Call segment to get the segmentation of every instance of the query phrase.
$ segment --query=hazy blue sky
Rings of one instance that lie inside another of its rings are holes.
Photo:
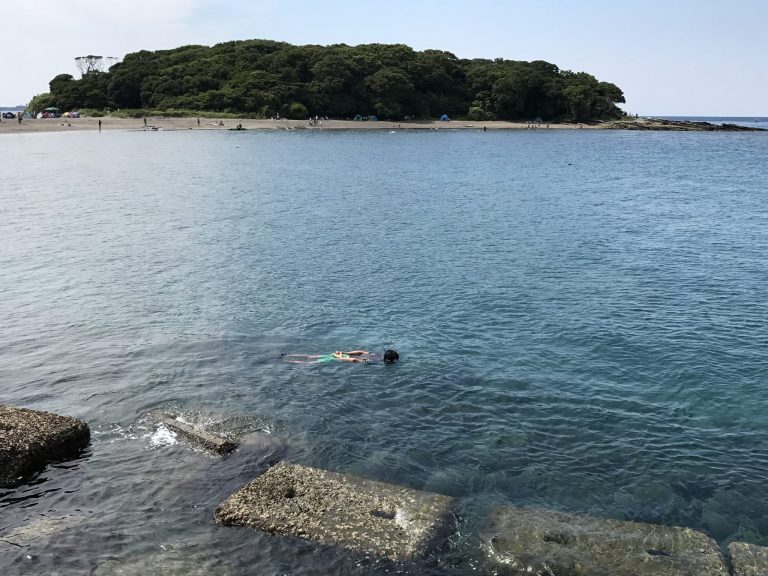
[[[303,44],[405,43],[417,49],[435,48],[447,50],[463,58],[482,57],[549,61],[564,69],[587,72],[623,88],[627,100],[626,111],[643,115],[719,115],[768,116],[768,0],[487,0],[324,0],[35,0],[5,10],[0,46],[0,106],[26,103],[32,95],[48,90],[48,81],[58,73],[77,74],[74,58],[88,53],[121,57],[128,52],[171,48],[186,44],[210,44],[235,39],[264,38]]]

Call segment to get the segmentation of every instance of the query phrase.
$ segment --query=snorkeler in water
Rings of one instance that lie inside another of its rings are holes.
[[[396,362],[399,358],[399,354],[395,350],[389,349],[382,354],[372,353],[366,350],[338,351],[329,354],[319,355],[313,355],[291,354],[282,355],[283,360],[290,363],[324,363],[338,361],[364,363],[372,363],[383,362],[389,364]]]

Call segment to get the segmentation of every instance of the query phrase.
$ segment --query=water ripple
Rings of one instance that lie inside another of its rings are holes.
[[[706,530],[724,543],[735,538],[768,545],[768,500],[764,495],[768,465],[768,408],[763,390],[768,369],[768,249],[764,141],[759,135],[619,134],[574,131],[546,134],[445,133],[381,134],[212,134],[78,134],[15,139],[5,158],[11,166],[43,153],[47,169],[4,173],[0,258],[0,401],[81,416],[94,430],[91,452],[75,463],[55,465],[20,490],[0,492],[4,528],[18,528],[41,518],[78,519],[49,525],[25,547],[0,552],[0,573],[38,574],[62,569],[87,573],[108,562],[182,570],[185,560],[225,573],[358,574],[378,573],[469,574],[482,569],[479,535],[491,507],[501,504],[530,505],[637,520],[672,523]],[[305,543],[214,526],[210,513],[220,501],[279,457],[456,496],[461,530],[445,554],[414,568],[353,559]],[[157,430],[145,417],[154,410],[173,410],[201,427],[246,439],[243,449],[223,459],[212,458],[181,442],[152,446]],[[353,347],[400,350],[399,366],[293,365],[280,361],[280,353],[321,353]]]

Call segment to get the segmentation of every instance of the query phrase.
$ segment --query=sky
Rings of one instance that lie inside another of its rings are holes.
[[[546,60],[564,70],[583,71],[623,89],[627,102],[623,107],[628,113],[644,115],[768,116],[768,0],[443,0],[38,0],[14,5],[5,20],[0,38],[0,107],[26,104],[33,95],[48,91],[48,82],[60,72],[79,77],[74,58],[90,54],[118,57],[135,51],[167,49],[190,44],[212,45],[223,41],[259,38],[299,44],[328,44],[402,43],[419,50],[431,48],[450,51],[460,58],[501,58],[517,60]]]

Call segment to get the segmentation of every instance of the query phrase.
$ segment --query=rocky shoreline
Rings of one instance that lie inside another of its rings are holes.
[[[346,555],[374,556],[386,561],[414,563],[434,554],[439,555],[446,542],[461,528],[455,516],[456,502],[453,497],[292,463],[278,462],[224,500],[209,517],[220,525],[248,527],[282,538],[301,538]],[[608,519],[535,508],[504,506],[494,508],[478,538],[484,553],[483,567],[478,574],[561,576],[752,576],[768,574],[768,548],[732,541],[724,551],[708,534],[688,528]],[[0,404],[0,486],[19,486],[49,462],[78,456],[90,440],[89,426],[80,419]],[[45,517],[11,530],[0,529],[0,546],[25,547],[28,540],[74,530],[88,522],[84,517]],[[170,427],[194,444],[225,458],[236,456],[238,443],[220,438],[163,412],[156,424]],[[112,559],[99,564],[95,573],[101,576],[123,574],[123,560]],[[180,562],[180,574],[204,573],[192,562]],[[153,560],[151,574],[170,573]]]
[[[686,131],[709,132],[751,132],[768,131],[768,129],[744,126],[730,123],[716,124],[704,121],[695,121],[660,119],[658,118],[630,118],[632,117],[601,124],[601,128],[608,129],[623,130],[646,131]]]

